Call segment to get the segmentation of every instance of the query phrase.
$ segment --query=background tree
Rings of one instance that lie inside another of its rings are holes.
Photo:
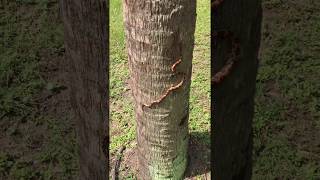
[[[213,26],[216,37],[213,48],[213,65],[212,74],[216,75],[224,67],[231,67],[225,69],[220,78],[213,80],[213,138],[213,178],[226,180],[233,179],[250,179],[252,166],[252,121],[254,113],[254,101],[255,85],[258,63],[258,52],[260,44],[260,31],[262,12],[260,0],[233,0],[227,0],[223,1],[216,1],[213,8],[214,12]],[[229,60],[233,58],[233,63]]]
[[[124,9],[126,42],[131,78],[131,86],[135,103],[135,110],[137,122],[137,148],[139,171],[138,179],[182,179],[187,163],[188,131],[189,101],[189,97],[192,67],[192,59],[194,43],[194,37],[196,14],[196,1],[192,0],[180,0],[182,1],[168,0],[159,1],[153,0],[123,0]]]
[[[107,98],[108,86],[108,75],[107,62],[108,58],[107,7],[108,1],[100,0],[60,0],[63,23],[64,21],[66,57],[66,60],[69,65],[69,78],[71,90],[71,102],[75,113],[77,133],[79,145],[80,165],[79,179],[107,179],[108,167],[107,158],[108,154],[105,152],[107,148],[108,134],[107,122],[108,116]]]

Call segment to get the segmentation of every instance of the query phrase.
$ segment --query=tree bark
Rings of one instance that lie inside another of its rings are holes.
[[[107,21],[108,3],[103,0],[60,0],[61,10],[61,14],[64,24],[66,56],[66,62],[69,68],[69,79],[71,91],[71,103],[75,113],[77,135],[79,146],[79,156],[80,170],[78,179],[89,180],[93,179],[98,180],[106,180],[108,177],[108,165],[107,160],[108,153],[106,153],[108,140],[108,93],[108,82],[108,44]]]
[[[255,86],[258,64],[258,54],[260,43],[260,34],[262,14],[261,0],[225,0],[214,13],[213,18],[213,31],[227,30],[232,32],[238,39],[240,44],[240,56],[227,77],[220,84],[212,84],[213,92],[212,99],[213,107],[213,124],[213,138],[212,142],[213,154],[213,179],[234,180],[251,179],[252,160],[251,156],[253,143],[252,138],[252,121],[254,113],[254,100]],[[213,64],[212,75],[216,74],[223,66],[227,62],[232,44],[230,40],[215,39],[213,46]]]
[[[154,179],[182,179],[187,165],[188,129],[189,103],[189,96],[191,79],[195,24],[196,18],[196,1],[194,0],[123,0],[124,10],[126,42],[131,78],[131,87],[134,97],[137,128],[137,141],[138,167],[139,171],[138,178],[147,180]]]

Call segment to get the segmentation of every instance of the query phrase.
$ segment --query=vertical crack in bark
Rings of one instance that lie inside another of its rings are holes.
[[[102,149],[103,153],[108,160],[109,155],[107,149],[108,149],[109,141],[109,136],[105,136],[103,139],[102,144]]]
[[[179,124],[179,126],[181,126],[186,123],[188,118],[188,114],[186,114],[181,120]]]
[[[184,136],[183,140],[186,140],[187,139],[189,135],[185,135],[187,136]]]

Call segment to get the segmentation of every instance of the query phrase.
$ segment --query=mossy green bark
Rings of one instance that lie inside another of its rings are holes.
[[[187,156],[188,156],[187,148],[188,144],[188,138],[182,140],[182,145],[181,149],[178,149],[177,156],[172,162],[172,163],[171,167],[173,168],[166,171],[164,166],[155,162],[154,163],[151,167],[150,165],[149,168],[150,176],[154,178],[152,179],[159,180],[179,180],[183,179],[184,174],[187,167],[188,161],[186,160],[188,160]]]

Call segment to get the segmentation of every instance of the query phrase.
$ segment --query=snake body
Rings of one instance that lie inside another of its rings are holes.
[[[180,73],[184,75],[183,76],[182,80],[176,85],[170,85],[172,86],[168,89],[166,91],[161,97],[156,100],[153,101],[149,104],[143,104],[143,107],[149,107],[149,108],[154,105],[159,103],[166,97],[170,94],[170,92],[175,90],[181,87],[183,84],[185,80],[185,78],[184,73],[180,72]],[[181,57],[171,66],[171,70],[173,74],[176,72],[176,66],[182,62],[182,58]]]
[[[214,74],[211,80],[212,84],[215,85],[216,85],[222,82],[230,73],[235,63],[239,58],[240,54],[240,46],[239,39],[235,37],[234,33],[230,31],[215,31],[213,34],[213,38],[216,39],[220,38],[223,39],[227,39],[231,40],[232,46],[231,52],[229,58],[223,67],[218,72]],[[216,0],[212,2],[212,10],[214,11],[225,1],[223,0]]]
[[[232,43],[232,47],[231,51],[230,56],[226,63],[220,70],[220,71],[214,74],[210,82],[214,85],[221,83],[225,78],[231,71],[235,63],[239,58],[240,54],[240,46],[239,39],[234,36],[234,35],[235,34],[230,31],[217,31],[213,33],[213,38],[216,39],[214,38],[230,39]],[[181,87],[185,81],[185,74],[181,72],[179,73],[183,75],[183,76],[182,80],[177,84],[176,85],[172,85],[166,90],[164,94],[157,99],[148,104],[143,104],[142,107],[147,107],[149,108],[163,101],[172,91],[176,90]],[[225,1],[223,0],[214,0],[211,5],[213,11],[214,11]],[[182,61],[182,57],[180,57],[171,67],[171,71],[174,75],[176,72],[176,66],[180,64]]]

